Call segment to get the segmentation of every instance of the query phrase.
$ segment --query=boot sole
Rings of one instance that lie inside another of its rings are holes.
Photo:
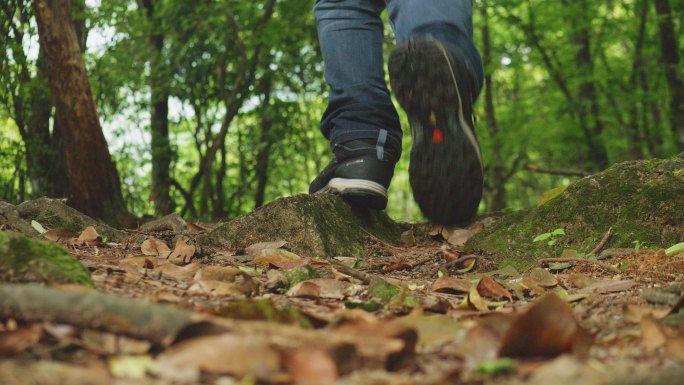
[[[415,199],[425,216],[434,223],[463,226],[470,223],[475,218],[483,190],[483,166],[480,149],[472,127],[472,101],[462,100],[469,95],[461,91],[474,86],[474,82],[468,78],[473,84],[459,85],[456,73],[467,73],[466,64],[459,59],[451,56],[440,42],[432,40],[412,40],[397,47],[390,56],[389,67],[391,86],[397,99],[408,115],[413,139],[409,169],[410,182]]]
[[[327,192],[337,194],[354,206],[358,206],[381,210],[385,209],[387,205],[387,190],[381,184],[367,180],[359,179],[333,178],[326,185],[316,193],[325,193]]]

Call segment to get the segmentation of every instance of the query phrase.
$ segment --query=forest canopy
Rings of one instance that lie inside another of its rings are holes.
[[[135,216],[180,212],[183,216],[208,220],[233,218],[277,198],[303,192],[333,154],[317,127],[326,105],[327,89],[312,10],[313,0],[225,0],[192,2],[169,0],[72,0],[67,11],[82,55],[98,117],[120,180],[123,204]],[[684,40],[684,0],[516,0],[498,1],[474,1],[475,42],[485,61],[486,87],[477,104],[476,130],[483,148],[486,171],[485,195],[480,212],[511,210],[534,206],[541,193],[626,160],[671,156],[684,150],[684,67],[680,57]],[[45,36],[40,37],[34,1],[5,0],[0,7],[0,144],[0,200],[16,203],[43,196],[60,198],[70,196],[63,145],[70,122],[59,118],[48,79],[56,53],[44,48]],[[390,190],[389,214],[397,220],[421,220],[421,215],[412,199],[407,175],[408,155],[405,150]],[[385,27],[385,54],[389,54],[395,43],[390,26]],[[404,135],[404,150],[410,148],[410,135]],[[406,118],[402,114],[402,125],[408,133]],[[85,177],[95,179],[104,176],[94,173]]]

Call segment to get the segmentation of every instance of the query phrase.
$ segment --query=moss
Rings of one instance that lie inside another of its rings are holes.
[[[90,274],[80,263],[61,246],[52,242],[34,240],[17,233],[5,232],[0,232],[0,253],[2,257],[0,261],[0,275],[3,281],[18,282],[45,282],[74,283],[90,287],[94,287]]]
[[[652,247],[666,247],[684,240],[684,187],[684,179],[675,174],[684,168],[684,158],[678,157],[666,160],[631,161],[614,165],[603,172],[580,180],[572,184],[562,193],[540,206],[533,209],[513,213],[469,240],[465,248],[490,256],[501,265],[510,265],[520,270],[535,266],[537,258],[556,257],[566,248],[570,248],[589,253],[611,226],[615,232],[610,241],[610,247],[632,247],[633,241],[638,240]],[[559,237],[556,245],[550,246],[543,242],[532,243],[533,237],[560,227],[565,230],[567,236]]]
[[[296,254],[313,258],[339,256],[361,256],[364,250],[363,241],[370,234],[391,243],[398,243],[400,232],[398,225],[381,212],[368,210],[355,210],[336,195],[324,194],[314,195],[299,195],[277,200],[248,214],[221,225],[208,234],[198,237],[197,242],[205,246],[218,246],[235,250],[244,248],[256,242],[283,240],[288,241],[288,247]]]
[[[295,308],[289,307],[282,309],[277,308],[269,299],[259,299],[257,300],[242,300],[229,303],[223,306],[218,310],[218,314],[223,317],[235,319],[250,320],[261,320],[286,324],[296,324],[302,327],[308,328],[312,328],[311,322]]]
[[[290,287],[307,280],[316,278],[318,277],[317,273],[313,268],[308,265],[303,266],[299,266],[288,270],[283,271],[283,274],[287,280]]]
[[[368,289],[368,293],[370,298],[374,298],[380,300],[385,303],[391,300],[400,293],[400,290],[395,286],[381,279],[377,279],[370,283]]]

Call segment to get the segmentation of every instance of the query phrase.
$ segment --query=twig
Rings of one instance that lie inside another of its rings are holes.
[[[596,246],[590,253],[592,255],[597,255],[605,246],[609,240],[613,233],[612,231],[612,227],[610,227],[601,240]]]
[[[373,277],[369,274],[366,273],[359,270],[354,269],[343,264],[338,261],[330,259],[329,262],[335,269],[342,273],[353,277],[354,278],[359,279],[362,283],[367,284],[371,282]]]
[[[592,174],[584,171],[569,170],[551,169],[543,168],[538,166],[532,165],[526,165],[524,169],[531,172],[547,174],[565,176],[569,176],[586,177]]]
[[[611,272],[615,274],[621,274],[622,271],[610,265],[600,261],[596,260],[589,259],[567,258],[544,258],[546,259],[541,259],[537,262],[543,266],[552,263],[577,263],[582,264],[595,265],[603,269]]]

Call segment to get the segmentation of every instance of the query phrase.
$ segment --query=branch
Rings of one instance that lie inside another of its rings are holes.
[[[583,171],[568,170],[552,169],[542,168],[538,166],[532,165],[526,165],[524,169],[531,172],[545,174],[565,176],[569,176],[584,177],[592,175],[591,173]]]

